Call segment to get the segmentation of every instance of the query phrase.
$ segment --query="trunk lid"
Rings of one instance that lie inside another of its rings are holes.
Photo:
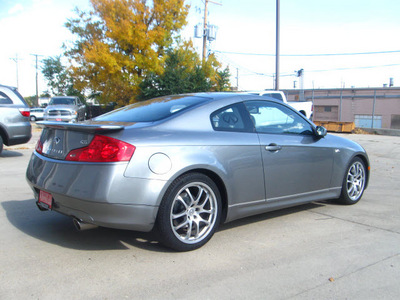
[[[123,125],[104,124],[74,123],[46,122],[38,122],[37,124],[44,128],[37,146],[42,148],[41,154],[47,157],[60,160],[64,160],[69,152],[72,150],[88,146],[94,137],[96,133],[103,133],[119,131],[125,128]]]

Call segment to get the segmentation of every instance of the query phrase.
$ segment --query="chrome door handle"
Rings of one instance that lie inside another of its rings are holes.
[[[274,152],[278,151],[282,149],[282,148],[283,147],[276,144],[270,144],[267,146],[265,146],[265,149],[268,151]]]

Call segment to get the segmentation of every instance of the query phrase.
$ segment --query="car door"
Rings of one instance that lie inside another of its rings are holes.
[[[212,144],[220,146],[217,147],[213,146],[213,151],[219,164],[225,169],[228,176],[226,179],[227,184],[226,186],[229,199],[229,204],[231,211],[237,209],[244,209],[256,205],[266,205],[265,194],[264,179],[262,163],[262,157],[260,153],[260,146],[258,136],[254,131],[254,128],[246,109],[243,103],[236,103],[220,109],[211,114],[211,118],[212,126],[215,131],[213,138]],[[235,218],[235,212],[232,217]]]
[[[259,137],[263,164],[267,203],[278,202],[300,202],[304,200],[316,199],[330,187],[333,159],[333,149],[327,146],[323,138],[319,138],[315,135],[312,125],[308,122],[295,111],[288,107],[279,103],[271,101],[246,101],[245,104]]]

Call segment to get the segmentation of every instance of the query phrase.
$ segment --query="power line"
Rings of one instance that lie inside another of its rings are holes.
[[[292,57],[305,57],[326,56],[342,56],[363,55],[368,55],[381,54],[400,53],[400,50],[395,50],[391,51],[387,51],[369,52],[365,52],[343,53],[336,53],[314,54],[282,54],[279,56]],[[228,54],[239,55],[260,56],[275,56],[275,54],[257,53],[234,52],[227,51],[214,50],[214,52],[219,53]]]
[[[246,72],[247,73],[240,75],[243,76],[257,76],[274,77],[274,73],[268,73],[270,74],[254,71],[237,63],[231,59],[229,58],[221,52],[217,51],[215,51],[218,55],[219,58],[225,61],[228,65],[232,65],[237,68]],[[312,70],[307,70],[308,74],[310,72],[322,72],[337,71],[346,70],[367,69],[380,68],[385,67],[389,67],[400,66],[400,64],[389,64],[385,65],[366,66],[354,67],[347,67],[330,69]],[[295,76],[295,75],[294,71],[293,73],[284,73],[279,76],[283,77],[286,77]]]
[[[385,65],[367,66],[353,67],[337,68],[333,69],[317,70],[307,70],[307,72],[321,72],[336,71],[345,70],[362,69],[369,69],[387,67],[400,66],[400,64],[389,64]]]

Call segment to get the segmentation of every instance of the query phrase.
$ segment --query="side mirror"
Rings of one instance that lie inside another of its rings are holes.
[[[326,128],[325,128],[322,126],[317,126],[316,129],[316,133],[317,137],[321,138],[326,136],[327,135],[327,131]]]

